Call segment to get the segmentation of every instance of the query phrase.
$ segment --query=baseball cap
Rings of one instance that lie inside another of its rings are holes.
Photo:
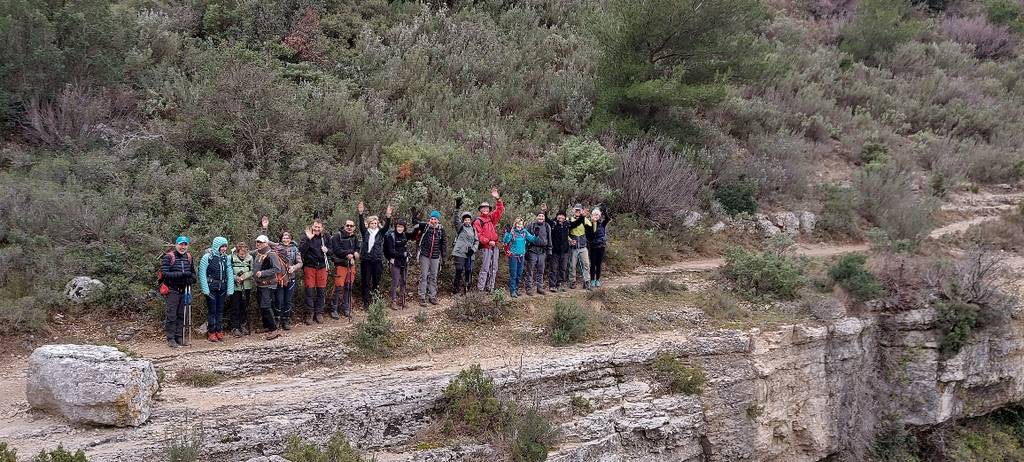
[[[190,242],[189,238],[183,235],[179,236],[178,236],[175,242],[176,245],[181,244],[190,244]]]
[[[269,242],[269,240],[267,236],[265,235],[260,235],[256,238],[256,242],[265,242],[263,243]]]
[[[574,207],[574,210],[583,210],[583,206],[581,203],[577,203]]]

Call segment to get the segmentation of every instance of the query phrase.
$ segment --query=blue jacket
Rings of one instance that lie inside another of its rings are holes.
[[[510,243],[510,251],[513,256],[521,256],[525,255],[527,242],[533,243],[536,239],[536,236],[535,236],[525,229],[518,230],[514,229],[505,233],[502,242],[505,243]]]
[[[220,254],[219,248],[228,244],[227,238],[219,236],[213,240],[211,247],[203,255],[199,264],[198,275],[201,289],[203,294],[207,295],[211,295],[211,284],[213,290],[226,290],[229,296],[234,293],[234,272],[232,266],[230,253]]]

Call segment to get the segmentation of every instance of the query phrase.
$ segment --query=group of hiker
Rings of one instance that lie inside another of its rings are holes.
[[[418,294],[420,307],[438,303],[438,278],[444,259],[450,254],[454,262],[453,296],[464,295],[473,289],[473,266],[478,254],[480,265],[475,287],[478,291],[494,292],[500,255],[505,252],[509,266],[508,290],[511,296],[545,294],[545,282],[549,291],[564,291],[578,287],[588,290],[599,286],[607,239],[606,226],[611,217],[602,205],[589,212],[577,203],[569,216],[563,209],[550,218],[545,203],[530,223],[520,216],[502,228],[500,222],[506,208],[496,187],[490,190],[496,204],[480,202],[477,215],[461,210],[463,199],[456,199],[451,232],[442,227],[442,212],[433,209],[425,221],[419,221],[419,212],[414,207],[411,220],[392,219],[393,207],[387,206],[383,218],[376,215],[365,216],[365,204],[358,202],[356,221],[346,220],[338,231],[327,236],[322,219],[315,219],[296,243],[291,232],[283,231],[275,243],[268,236],[269,219],[263,216],[253,251],[243,239],[229,249],[229,240],[218,235],[201,255],[196,269],[186,236],[178,236],[173,249],[162,255],[159,274],[160,290],[166,301],[165,332],[169,348],[187,345],[186,308],[191,305],[191,287],[197,282],[207,302],[207,341],[223,343],[228,326],[223,317],[227,306],[230,310],[230,333],[235,337],[249,336],[248,307],[254,293],[267,339],[277,338],[282,330],[289,330],[298,275],[302,275],[305,304],[305,324],[321,323],[327,312],[327,281],[332,264],[334,281],[329,314],[332,319],[352,316],[352,297],[358,265],[361,297],[365,309],[377,294],[385,268],[391,268],[390,305],[395,310],[406,307],[408,269],[412,258],[420,267]]]

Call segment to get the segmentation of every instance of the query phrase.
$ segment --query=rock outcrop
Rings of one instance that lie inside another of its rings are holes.
[[[116,426],[120,427],[141,425],[149,419],[152,405],[152,398],[158,387],[155,370],[149,361],[132,359],[115,348],[107,346],[83,345],[46,345],[36,349],[29,358],[26,394],[29,404],[36,409],[58,412],[72,422]]]
[[[861,461],[874,436],[878,416],[895,413],[908,425],[927,426],[983,413],[1024,398],[1024,324],[1017,317],[994,329],[976,332],[960,354],[945,360],[939,358],[934,311],[918,310],[884,314],[842,315],[843,310],[823,309],[835,318],[774,327],[770,329],[674,331],[569,348],[535,347],[521,360],[509,358],[481,362],[501,390],[525,395],[556,422],[562,438],[548,458],[554,461],[817,461],[833,457]],[[61,439],[68,446],[85,448],[93,461],[132,460],[131,456],[157,454],[161,435],[178,427],[182,414],[198,409],[207,434],[206,452],[212,457],[240,460],[281,454],[289,434],[323,442],[335,431],[343,431],[353,444],[382,461],[420,462],[495,459],[499,450],[485,445],[466,445],[416,451],[421,434],[436,422],[444,385],[466,364],[435,364],[412,368],[398,365],[351,370],[333,368],[255,380],[242,378],[200,391],[183,387],[168,388],[150,424],[134,429],[98,429],[82,435],[53,423],[0,421],[0,433],[33,451],[47,440]],[[705,369],[709,381],[700,395],[670,394],[653,374],[652,360],[665,350]],[[594,411],[583,416],[571,411],[570,399],[575,394],[589,401]]]

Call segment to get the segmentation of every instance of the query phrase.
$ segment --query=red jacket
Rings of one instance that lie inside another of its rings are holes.
[[[499,244],[499,237],[497,231],[498,224],[505,209],[503,201],[498,199],[494,210],[486,216],[482,215],[473,221],[473,225],[479,240],[481,246],[489,246],[492,242]]]

